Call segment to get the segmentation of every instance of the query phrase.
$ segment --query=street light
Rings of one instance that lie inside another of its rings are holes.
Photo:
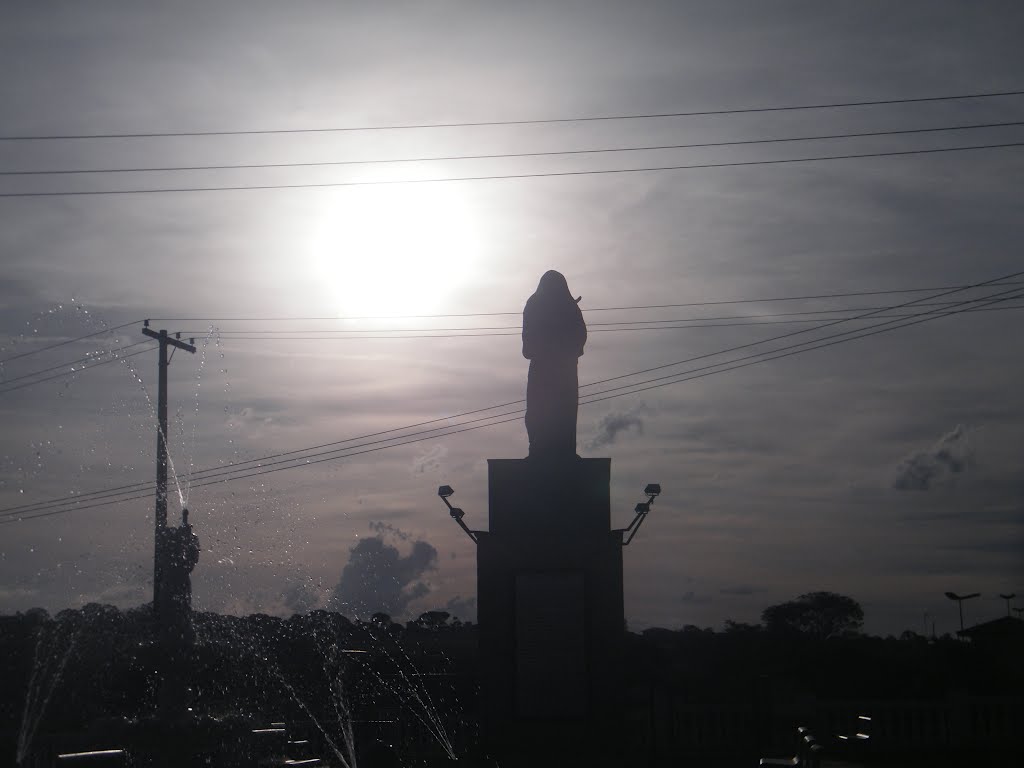
[[[1005,600],[1007,607],[1007,614],[1008,618],[1011,615],[1010,610],[1011,610],[1010,601],[1016,597],[1016,593],[1004,594],[999,593],[999,597]]]
[[[475,532],[468,528],[463,519],[465,512],[460,508],[453,507],[448,500],[454,493],[454,489],[449,485],[443,485],[438,488],[438,495],[448,508],[450,515],[474,543],[478,542],[478,538]]]
[[[623,540],[621,545],[625,546],[630,543],[649,512],[652,504],[657,496],[661,494],[661,488],[660,484],[652,483],[646,486],[643,493],[648,497],[646,502],[641,502],[636,505],[635,510],[635,517],[628,527],[622,531]]]
[[[981,593],[973,593],[961,596],[956,594],[957,593],[946,591],[945,596],[949,599],[958,602],[960,622],[960,632],[963,632],[964,628],[962,603],[966,600],[979,597]]]

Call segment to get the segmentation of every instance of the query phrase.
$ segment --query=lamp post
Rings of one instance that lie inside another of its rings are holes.
[[[453,519],[474,543],[478,543],[478,537],[475,531],[469,529],[463,519],[465,512],[460,508],[453,507],[448,500],[454,493],[454,489],[448,485],[441,485],[438,490],[438,495],[445,504],[449,510],[450,514]]]
[[[630,543],[649,513],[651,505],[653,504],[656,497],[661,494],[661,485],[656,483],[651,483],[646,486],[643,493],[648,497],[646,502],[641,502],[636,505],[634,519],[629,526],[621,531],[622,535],[622,545],[626,546]]]
[[[1006,601],[1007,611],[1007,615],[1009,618],[1011,614],[1010,611],[1011,610],[1010,601],[1016,597],[1016,593],[1004,594],[1000,593],[998,596]]]
[[[949,599],[958,602],[960,623],[960,632],[963,632],[964,628],[962,603],[966,600],[979,597],[981,593],[973,593],[961,596],[956,594],[957,593],[946,591],[945,596]]]

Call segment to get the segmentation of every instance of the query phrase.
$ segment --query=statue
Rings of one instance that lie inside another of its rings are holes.
[[[189,661],[195,641],[195,635],[191,613],[191,573],[198,561],[200,552],[199,540],[188,520],[189,511],[183,508],[181,524],[177,527],[164,527],[158,530],[161,557],[163,561],[161,590],[159,604],[155,605],[159,644],[162,652],[162,660],[160,665],[161,679],[158,695],[158,707],[166,717],[181,717],[187,710],[188,696]]]
[[[176,528],[161,528],[164,560],[164,581],[162,587],[162,604],[159,608],[159,618],[163,631],[171,638],[191,644],[192,632],[190,615],[191,607],[191,582],[190,575],[198,561],[200,549],[199,541],[188,521],[188,509],[182,511],[182,524]]]
[[[582,297],[574,299],[562,274],[551,269],[541,277],[537,290],[527,301],[523,316],[523,356],[531,361],[528,374],[526,423],[531,458],[561,459],[576,457],[576,435],[578,400],[578,358],[582,356],[587,337],[587,330],[578,303]]]

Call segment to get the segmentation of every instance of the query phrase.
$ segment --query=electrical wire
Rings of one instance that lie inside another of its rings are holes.
[[[0,359],[0,363],[5,363],[17,359],[36,354],[66,345],[107,333],[113,332],[129,326],[138,324],[142,320],[135,320],[92,333],[87,334],[43,347],[38,349],[25,352],[13,355]]]
[[[588,330],[594,327],[626,325],[637,325],[653,323],[719,321],[759,319],[822,314],[831,314],[889,309],[888,307],[870,306],[866,307],[852,307],[757,314],[705,316],[647,320],[593,322],[587,324]],[[521,330],[521,325],[511,326],[469,326],[459,327],[360,329],[349,331],[328,328],[322,329],[304,329],[290,330],[256,329],[234,330],[217,328],[216,332],[222,336],[237,333],[257,333],[274,334],[309,333],[383,332],[490,330]],[[210,333],[209,329],[202,330],[181,330],[182,334],[201,334]],[[918,306],[938,306],[955,304],[959,302],[924,303]],[[1011,283],[1006,281],[1000,285],[1024,284],[1024,282]],[[931,290],[943,290],[938,288]]]
[[[718,300],[668,304],[616,306],[608,307],[580,307],[584,313],[593,312],[639,310],[729,305],[753,303],[777,303],[795,301],[917,293],[936,292],[973,287],[969,284],[942,286],[831,293],[731,300]],[[166,317],[150,318],[150,322],[235,322],[264,321],[270,322],[287,321],[321,321],[388,320],[502,316],[522,315],[522,310],[515,311],[475,313],[363,316],[332,317],[326,316],[289,316],[217,317]],[[1002,281],[1003,285],[1024,284],[1024,281],[1016,282]]]
[[[56,379],[65,377],[73,374],[70,372],[62,372],[57,374],[32,381],[27,382],[11,387],[0,389],[0,395],[15,391]],[[91,365],[84,366],[78,371],[74,371],[75,374],[95,368],[100,366],[130,358],[150,351],[155,347],[151,346],[148,348],[124,355],[122,355],[99,361]]]
[[[798,312],[638,321],[627,321],[590,323],[589,327],[596,333],[603,329],[599,326],[659,324],[654,330],[777,324],[768,322],[741,322],[669,326],[664,323],[696,323],[700,321],[737,320],[748,320],[799,315],[857,312],[888,307],[862,307]],[[755,299],[697,302],[683,304],[585,308],[583,312],[619,311],[733,304],[780,302],[788,301],[906,293],[943,291],[967,286],[944,286],[928,288],[895,289]],[[263,320],[267,321],[389,319],[436,318],[517,315],[521,312],[471,314],[407,316],[395,316],[388,318],[186,318],[151,318],[150,321],[193,321],[197,320],[230,321]],[[461,336],[499,336],[518,335],[511,333],[463,333],[448,335],[422,335],[437,330],[477,331],[482,330],[520,330],[522,326],[501,326],[446,329],[413,329],[420,335],[400,336],[344,336],[337,339],[366,339],[383,338],[404,339],[427,338],[457,338]],[[306,332],[325,333],[355,333],[359,331],[293,331],[253,330],[235,331],[218,329],[218,333],[224,340],[276,340],[272,338],[256,337],[250,339],[238,334],[280,334]],[[0,394],[22,388],[3,389],[7,384],[95,358],[83,357],[8,379],[0,383]],[[23,353],[19,358],[98,335],[89,334],[35,351]],[[197,336],[207,334],[207,330],[184,330],[177,333]],[[147,340],[135,344],[123,346],[109,352],[124,350],[143,343],[151,343]],[[397,332],[401,329],[382,329],[365,332],[372,333]],[[55,376],[27,384],[41,383],[61,377]],[[1005,285],[1024,284],[1024,281],[1001,283]],[[819,322],[815,319],[803,321],[782,321],[778,322]],[[287,338],[300,340],[304,337],[291,336]],[[1015,309],[1018,307],[1003,307],[995,309]],[[64,374],[80,373],[82,369]],[[317,340],[325,337],[310,337]]]
[[[859,338],[875,334],[867,332],[875,328],[884,327],[900,321],[898,320],[889,320],[889,321],[871,326],[865,329],[856,329],[828,336],[823,339],[815,339],[786,346],[767,352],[759,352],[722,363],[716,363],[679,374],[671,374],[646,380],[642,382],[615,387],[586,395],[586,397],[594,396],[627,389],[644,384],[648,384],[690,374],[701,371],[765,355],[774,355],[774,353],[806,346],[810,349],[815,349],[820,347],[810,346],[826,339],[837,339],[848,336]],[[963,305],[980,302],[994,303],[1021,298],[1024,294],[1018,289],[1011,289],[1002,293],[974,299],[965,300],[959,304]],[[904,316],[900,319],[911,319],[940,312],[948,312],[948,314],[959,314],[969,310],[964,309],[950,310],[934,310]],[[916,320],[896,327],[918,324]],[[644,391],[664,385],[659,385],[652,387],[646,387],[637,391]],[[996,298],[999,296],[1011,293],[1015,294],[1004,298]],[[832,346],[831,342],[820,346]],[[626,375],[618,378],[628,378]],[[774,356],[767,359],[776,359]],[[666,383],[674,383],[672,380]],[[789,355],[779,355],[784,357]]]
[[[344,455],[334,455],[271,468],[265,466],[251,472],[234,476],[197,482],[192,485],[195,488],[224,483],[284,470],[324,463],[424,441],[499,425],[519,420],[523,409],[509,414],[499,414],[479,420],[500,419],[489,423],[464,426],[470,422],[451,426],[459,428],[439,434],[411,439],[404,439],[412,436],[402,436],[379,442],[388,442],[389,444],[356,451],[348,450]],[[589,404],[666,386],[750,366],[756,364],[870,336],[960,313],[963,310],[947,309],[945,310],[932,310],[919,314],[927,316],[912,321],[885,328],[871,331],[849,338],[823,343],[825,339],[814,340],[793,346],[817,345],[803,349],[775,355],[779,350],[760,354],[772,356],[735,365],[738,361],[731,361],[706,367],[731,366],[694,375],[689,372],[678,375],[687,377],[585,401],[581,399],[581,405]],[[151,491],[127,498],[100,502],[63,509],[57,509],[0,520],[0,525],[42,518],[73,511],[77,511],[151,497]],[[1017,292],[1010,300],[1024,296],[1024,292]],[[428,432],[439,432],[448,428],[442,427]],[[974,299],[962,303],[966,304],[985,299]],[[847,332],[836,336],[847,336],[853,332]],[[362,448],[369,444],[363,444],[354,448]],[[641,382],[633,387],[637,387],[646,382]],[[393,440],[400,440],[403,442],[390,442]],[[891,325],[889,322],[879,325]]]
[[[991,123],[877,131],[774,138],[661,145],[614,147],[525,152],[431,156],[349,160],[264,163],[248,163],[111,168],[36,170],[14,170],[0,171],[0,176],[42,176],[65,175],[180,172],[327,167],[388,164],[512,159],[598,154],[605,154],[739,146],[891,136],[1011,127],[1024,125],[1024,120]]]
[[[267,472],[319,463],[323,461],[344,458],[348,455],[357,455],[382,448],[373,448],[368,451],[349,454],[311,461],[311,459],[328,454],[336,454],[343,451],[349,451],[353,448],[359,448],[378,443],[392,443],[396,440],[401,440],[418,435],[441,432],[445,434],[435,434],[431,437],[441,437],[447,434],[455,434],[472,429],[480,428],[479,426],[460,429],[451,432],[443,432],[454,427],[464,427],[468,424],[481,421],[489,421],[508,416],[514,417],[505,421],[515,420],[522,411],[522,409],[508,413],[494,414],[458,424],[439,427],[417,433],[397,436],[345,448],[335,449],[310,456],[305,456],[273,462],[265,463],[268,459],[276,458],[299,453],[304,453],[333,445],[337,445],[369,437],[407,430],[412,428],[442,421],[446,421],[464,416],[521,404],[523,400],[519,400],[464,413],[424,422],[414,425],[384,431],[356,438],[329,443],[274,455],[223,467],[200,470],[194,474],[208,473],[197,482],[193,482],[193,487],[202,487],[206,485],[238,479],[242,479],[259,474],[263,474]],[[746,359],[751,358],[763,357],[767,355],[776,356],[765,359],[775,359],[775,357],[785,357],[796,353],[780,354],[788,350],[810,345],[818,345],[808,349],[815,349],[832,344],[822,344],[829,339],[837,339],[855,334],[854,338],[860,338],[866,335],[873,335],[882,331],[873,331],[872,329],[884,326],[892,326],[896,323],[903,323],[894,327],[902,327],[924,321],[920,320],[909,322],[901,322],[907,319],[905,315],[899,318],[882,323],[867,329],[859,329],[829,336],[821,339],[814,339],[794,345],[751,355],[735,360],[727,361],[680,373],[639,382],[624,386],[580,396],[582,405],[588,402],[596,402],[614,397],[630,394],[634,391],[643,391],[672,383],[681,376],[690,376],[696,372],[732,365]],[[118,499],[110,499],[95,505],[82,506],[77,502],[87,496],[95,498],[101,498],[100,494],[115,495],[123,495],[129,491],[125,490],[120,493],[115,493],[124,489],[138,488],[142,485],[153,485],[151,484],[134,484],[127,486],[122,486],[117,489],[95,492],[80,495],[70,500],[52,500],[57,503],[51,506],[73,505],[66,510],[89,508],[103,504],[118,503],[148,496],[149,492],[141,496],[134,496],[130,498]],[[1001,293],[974,299],[970,299],[956,303],[963,306],[980,302],[994,303],[998,301],[1014,300],[1024,294],[1016,289],[1012,289]],[[26,514],[43,509],[50,502],[39,502],[33,505],[22,505],[18,507],[0,510],[3,516],[10,516],[14,514]],[[912,315],[911,318],[922,316],[945,316],[949,314],[956,314],[965,310],[933,309],[917,315]],[[657,370],[690,361],[704,358],[718,354],[722,354],[731,350],[725,350],[709,355],[703,355],[683,361],[646,370]],[[974,288],[984,286],[1000,287],[992,285],[1000,281],[1023,273],[1016,273],[1005,277],[975,284],[969,287]],[[613,377],[585,385],[585,387],[629,377],[637,375],[642,372],[634,372],[629,374]],[[428,437],[420,437],[415,440],[390,445],[382,447],[394,447],[426,439],[432,439]],[[669,378],[674,380],[662,384],[658,384],[640,389],[635,388]],[[604,395],[617,390],[627,390],[631,390],[603,397],[596,398],[597,395]],[[260,461],[259,467],[255,468],[251,467],[243,468],[243,464],[252,464]],[[999,299],[994,297],[1002,296],[1009,293],[1014,293],[1012,297]],[[775,338],[783,338],[807,331],[800,331]],[[287,466],[267,469],[280,464],[287,464]],[[839,320],[822,326],[832,325],[845,320]],[[500,423],[506,423],[501,421],[493,424],[485,424],[480,426],[489,426]],[[745,345],[733,349],[740,349],[755,345]],[[909,302],[901,306],[908,306],[916,302]],[[231,475],[222,479],[216,479],[223,475]],[[37,516],[46,516],[57,512],[51,512],[46,514]],[[769,339],[757,343],[765,343]],[[238,474],[248,472],[250,474]],[[924,300],[915,300],[919,302]]]
[[[40,374],[55,370],[62,369],[80,362],[92,362],[97,360],[96,355],[91,355],[60,363],[53,366],[17,376],[9,378],[0,381],[0,388],[14,382],[39,375]],[[112,349],[102,351],[96,354],[101,354],[109,355],[144,344],[152,343],[148,340],[144,340]],[[85,369],[84,367],[77,370],[66,371],[64,375],[71,375]]]
[[[811,157],[643,167],[629,168],[501,174],[469,176],[304,183],[146,188],[102,190],[63,190],[28,192],[0,192],[0,198],[24,198],[182,193],[230,191],[255,191],[334,188],[463,182],[576,177],[598,175],[762,166],[840,160],[878,158],[1024,147],[1024,141],[954,147],[816,156]]]
[[[391,329],[347,331],[337,330],[283,331],[232,331],[218,330],[218,335],[223,342],[239,340],[278,341],[310,340],[325,341],[408,339],[434,338],[445,339],[520,335],[521,326],[502,326],[491,328],[412,329]],[[626,325],[643,327],[588,327],[588,333],[617,332],[632,332],[761,326],[784,324],[821,322],[822,317],[810,318],[751,320],[753,321],[700,323],[695,319],[629,321],[593,325]],[[823,310],[801,313],[778,313],[783,314],[832,314],[859,310]],[[1021,304],[1017,306],[976,309],[968,311],[1001,311],[1024,308]],[[328,334],[407,334],[412,335],[322,335]],[[779,315],[749,315],[748,318],[771,318]],[[321,335],[309,336],[285,335],[299,333],[315,333]],[[881,315],[878,317],[900,317],[908,315]],[[942,307],[959,302],[941,302]],[[684,323],[689,323],[685,325],[665,325],[665,323]],[[433,331],[456,331],[453,333],[433,333]],[[506,332],[479,332],[475,331],[510,331]],[[182,331],[182,333],[198,333],[194,331]],[[267,335],[241,335],[261,333]]]
[[[1011,90],[925,97],[818,103],[795,105],[652,113],[599,115],[593,116],[461,122],[397,124],[368,126],[352,126],[309,128],[192,131],[161,131],[155,132],[31,135],[14,135],[0,136],[0,141],[33,141],[159,138],[326,133],[426,129],[533,125],[567,123],[711,116],[844,108],[981,99],[1023,95],[1024,91]]]
[[[226,467],[215,467],[198,470],[192,476],[198,475],[211,476],[210,473],[217,475],[229,474],[233,472],[246,471],[253,468],[239,469],[242,465],[255,463],[261,466],[268,466],[272,464],[285,463],[280,461],[265,464],[268,460],[296,454],[305,453],[334,445],[339,445],[353,442],[370,437],[375,437],[396,432],[400,432],[427,425],[475,414],[517,405],[526,402],[522,399],[510,402],[440,418],[392,429],[370,434],[327,443],[272,455],[229,465]],[[581,389],[646,373],[684,364],[730,352],[748,348],[772,341],[791,337],[819,329],[813,328],[789,333],[752,343],[693,357],[656,367],[604,379],[582,385]],[[963,289],[953,289],[947,292],[952,293],[971,288],[989,285],[993,287],[1001,287],[1001,285],[992,285],[1003,280],[1016,276],[1014,273],[1003,278],[997,278],[983,283],[975,284]],[[39,502],[34,505],[22,505],[18,507],[0,510],[0,513],[9,513],[14,510],[25,510],[27,506],[39,506],[49,502]],[[468,424],[486,420],[509,414],[497,414],[491,416],[479,418],[463,423]],[[381,442],[386,442],[403,437],[407,437],[410,435],[404,435],[363,444],[369,445]],[[122,486],[115,490],[120,490],[123,488],[131,488],[143,485],[152,487],[154,483],[139,483],[128,486]],[[434,432],[448,428],[449,427],[439,427],[428,430],[425,430],[418,433],[412,433],[413,435]],[[920,304],[931,296],[924,299],[920,299],[897,306],[909,306],[913,304]],[[818,327],[822,328],[844,322],[844,320],[837,320]],[[659,381],[662,379],[671,377],[661,377],[636,384],[626,386],[634,386],[652,381]],[[695,370],[701,370],[727,364],[728,363],[721,363],[709,366]],[[980,300],[966,300],[958,304],[968,304]],[[864,316],[878,315],[878,311],[866,313]],[[839,334],[829,338],[846,335],[858,331],[851,331],[844,334]],[[332,451],[327,451],[323,453],[330,453],[348,449],[335,449]],[[294,460],[300,461],[309,457],[298,457]],[[605,390],[606,391],[593,394],[602,394],[613,390]],[[814,343],[821,339],[807,342],[807,344]],[[524,411],[520,410],[509,413],[521,413]],[[105,491],[93,492],[96,493],[109,493]],[[76,496],[75,501],[83,496]],[[627,387],[620,387],[616,389],[623,389]],[[788,349],[792,347],[786,347],[782,349]],[[583,395],[580,397],[586,397],[589,395]],[[236,469],[231,469],[231,467],[236,467]]]

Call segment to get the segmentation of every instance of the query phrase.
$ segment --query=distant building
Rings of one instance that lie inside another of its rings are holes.
[[[998,619],[982,623],[957,632],[958,636],[966,638],[974,645],[1006,664],[1008,671],[1024,672],[1024,620],[1008,616],[1004,616]]]

